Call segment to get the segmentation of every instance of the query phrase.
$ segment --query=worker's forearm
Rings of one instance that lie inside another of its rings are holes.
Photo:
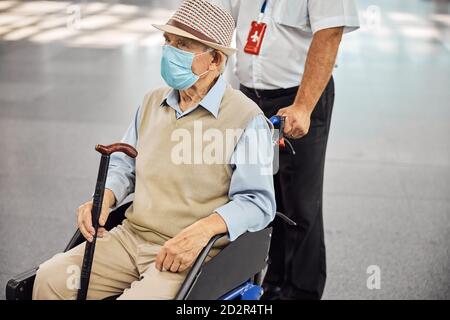
[[[293,104],[302,108],[311,114],[314,108],[330,78],[334,67],[339,46],[343,32],[343,27],[338,27],[321,30],[315,33],[307,56],[303,77],[300,87],[295,100]]]

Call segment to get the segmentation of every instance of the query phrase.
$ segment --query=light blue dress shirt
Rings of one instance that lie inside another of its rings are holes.
[[[261,114],[254,117],[249,123],[239,140],[231,157],[232,174],[229,192],[229,202],[215,210],[224,220],[227,226],[229,240],[233,241],[239,236],[247,231],[257,231],[262,229],[270,223],[275,216],[276,206],[272,174],[267,174],[267,163],[272,163],[273,155],[272,135],[267,119]],[[134,193],[135,183],[135,160],[122,153],[115,153],[111,155],[106,184],[106,188],[111,189],[117,200],[116,204],[120,204],[129,194]],[[182,113],[178,103],[178,91],[171,90],[160,107],[171,107],[174,111],[177,119],[186,116],[198,107],[202,107],[209,111],[214,117],[218,116],[221,101],[226,88],[226,83],[221,75],[200,104]],[[139,107],[134,118],[121,141],[136,147],[138,138],[138,119],[140,119],[140,108]],[[265,133],[258,137],[258,148],[249,148],[245,144],[247,133],[252,129]],[[257,152],[259,159],[264,158],[256,163],[243,163],[235,159],[240,159],[244,156],[248,157],[250,152]]]

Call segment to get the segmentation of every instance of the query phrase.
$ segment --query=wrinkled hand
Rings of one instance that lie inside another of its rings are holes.
[[[294,139],[300,138],[304,136],[308,133],[310,127],[311,117],[311,112],[307,110],[307,108],[303,106],[294,104],[287,107],[283,108],[278,111],[277,115],[284,116],[286,117],[284,129],[284,133],[286,137]]]
[[[80,206],[77,210],[77,221],[79,229],[87,241],[92,242],[95,234],[94,228],[92,224],[92,214],[91,212],[93,204],[92,199]],[[103,237],[105,230],[103,227],[105,224],[109,215],[109,209],[114,205],[115,201],[115,197],[112,191],[108,189],[105,189],[101,213],[99,219],[99,225],[97,237]]]
[[[207,244],[214,234],[211,227],[206,220],[202,219],[184,229],[177,235],[173,238],[167,241],[160,250],[156,258],[155,266],[159,271],[182,272],[189,268],[193,263],[201,251]]]

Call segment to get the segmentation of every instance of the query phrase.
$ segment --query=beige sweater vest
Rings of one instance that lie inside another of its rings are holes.
[[[228,85],[223,96],[217,118],[201,106],[177,121],[174,109],[161,104],[171,88],[163,88],[152,91],[145,96],[141,109],[141,117],[139,121],[136,166],[135,195],[133,205],[126,211],[127,223],[146,240],[161,245],[169,239],[175,236],[184,228],[213,213],[215,209],[230,201],[228,195],[231,177],[231,171],[229,160],[239,138],[251,119],[262,112],[256,104],[239,91]],[[221,133],[225,138],[228,128],[239,131],[233,140],[224,142],[222,164],[200,161],[209,142],[202,141],[203,149],[199,149],[194,140],[201,138],[197,133],[200,125],[203,133],[211,128],[216,134]],[[183,158],[185,163],[173,159],[175,155],[190,154],[180,151],[180,134],[192,137],[190,145],[185,144],[191,151],[191,157]],[[215,247],[221,247],[228,241],[223,238]]]

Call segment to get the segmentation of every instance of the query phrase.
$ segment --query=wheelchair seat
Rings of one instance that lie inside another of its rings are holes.
[[[271,227],[255,232],[248,232],[231,242],[209,261],[204,262],[215,242],[226,234],[215,235],[202,250],[192,266],[186,278],[180,288],[175,298],[177,300],[214,300],[218,299],[229,300],[233,299],[258,300],[262,294],[262,288],[263,272],[267,265],[272,229]],[[31,300],[34,281],[36,275],[37,267],[12,277],[8,282],[6,288],[6,300]],[[124,220],[126,210],[133,202],[127,202],[111,212],[105,226],[105,230],[110,230],[119,224]],[[63,252],[71,249],[85,241],[78,228]]]

